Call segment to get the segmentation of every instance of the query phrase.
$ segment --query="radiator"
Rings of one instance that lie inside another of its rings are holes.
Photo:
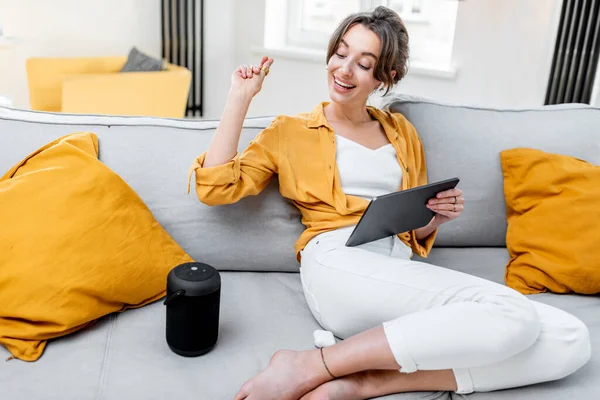
[[[550,76],[546,95],[545,104],[576,103],[590,103],[595,76],[597,68],[600,48],[600,0],[564,0],[563,2]]]
[[[187,116],[203,116],[203,95],[202,91],[203,85],[203,17],[204,13],[203,0],[161,0],[161,7],[162,57],[171,63],[188,68],[192,74],[191,84],[186,113]]]

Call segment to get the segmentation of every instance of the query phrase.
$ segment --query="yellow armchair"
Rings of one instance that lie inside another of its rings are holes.
[[[153,72],[119,72],[128,57],[91,57],[87,58],[30,58],[26,62],[31,109],[56,112],[148,116],[182,118],[185,114],[191,80],[191,72],[186,68],[166,63],[166,70]]]

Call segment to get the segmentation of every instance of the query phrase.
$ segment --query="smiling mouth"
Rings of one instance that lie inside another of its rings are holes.
[[[346,89],[351,89],[357,87],[354,85],[348,84],[341,81],[334,76],[334,83],[339,86]]]

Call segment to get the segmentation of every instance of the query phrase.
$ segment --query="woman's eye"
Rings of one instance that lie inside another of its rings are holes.
[[[365,70],[369,70],[370,68],[365,66],[361,64],[358,64],[361,69]]]
[[[345,56],[338,53],[336,53],[337,56],[342,59],[346,57]]]

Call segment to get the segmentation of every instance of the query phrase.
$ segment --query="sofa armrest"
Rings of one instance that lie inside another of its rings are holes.
[[[185,68],[179,67],[165,71],[75,75],[66,77],[63,81],[62,92],[62,112],[75,113],[130,115],[182,118],[185,114],[191,80],[191,72]]]

